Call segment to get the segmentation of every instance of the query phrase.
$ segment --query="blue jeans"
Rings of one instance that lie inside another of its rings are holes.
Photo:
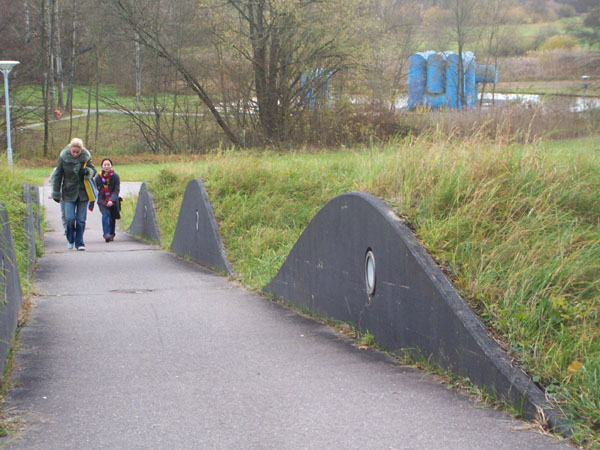
[[[88,200],[83,200],[85,201],[64,202],[65,208],[65,216],[67,224],[66,235],[68,242],[74,244],[77,249],[84,244],[83,239],[83,234],[85,230],[85,225],[87,214],[87,208]]]
[[[103,236],[108,237],[114,237],[115,235],[115,218],[114,220],[109,212],[102,214],[102,220]]]

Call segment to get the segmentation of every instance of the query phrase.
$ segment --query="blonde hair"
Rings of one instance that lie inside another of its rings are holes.
[[[84,147],[82,139],[76,137],[72,139],[69,145],[69,147],[74,146],[78,147],[82,149],[84,148]]]

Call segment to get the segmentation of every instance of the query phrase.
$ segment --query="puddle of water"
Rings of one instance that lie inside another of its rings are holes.
[[[508,94],[496,93],[492,96],[491,92],[483,95],[483,103],[484,107],[493,107],[492,101],[500,103],[513,102],[517,102],[527,104],[539,104],[542,100],[542,96],[530,94]],[[581,112],[589,110],[600,109],[600,98],[593,97],[582,98],[584,97],[564,97],[569,106],[568,107],[569,111],[574,112]],[[395,109],[405,109],[408,105],[408,95],[404,96],[399,96],[394,103]]]

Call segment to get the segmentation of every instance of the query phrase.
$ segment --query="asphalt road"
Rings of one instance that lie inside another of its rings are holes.
[[[35,280],[38,292],[28,325],[22,330],[12,388],[5,403],[19,430],[0,442],[10,449],[436,449],[551,449],[568,448],[555,438],[532,431],[530,425],[483,406],[421,372],[399,364],[377,351],[359,349],[332,329],[241,288],[224,278],[120,232],[114,242],[104,243],[98,210],[88,216],[84,253],[68,250],[61,229],[58,204],[47,204],[47,218],[54,231],[46,234],[45,253],[39,262]]]

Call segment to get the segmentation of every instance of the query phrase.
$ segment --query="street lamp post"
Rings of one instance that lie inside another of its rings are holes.
[[[20,63],[17,61],[0,61],[0,70],[2,71],[4,78],[5,95],[6,117],[7,139],[7,152],[8,164],[11,168],[13,164],[12,157],[11,137],[10,114],[9,89],[9,84],[8,77],[10,72],[15,65]]]
[[[589,76],[585,75],[581,77],[581,78],[583,82],[583,108],[584,112],[586,108],[586,95],[587,91],[588,83]]]

